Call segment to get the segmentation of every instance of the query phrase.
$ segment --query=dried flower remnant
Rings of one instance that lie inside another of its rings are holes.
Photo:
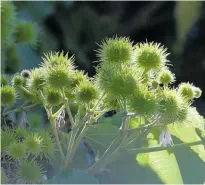
[[[63,110],[56,119],[56,128],[59,129],[65,126],[65,110]]]
[[[22,114],[22,116],[21,120],[19,124],[20,127],[29,128],[30,127],[27,117],[25,110]]]
[[[169,131],[165,129],[165,131],[164,129],[160,135],[159,139],[160,141],[160,145],[164,147],[172,146],[173,144],[173,143],[170,132]]]

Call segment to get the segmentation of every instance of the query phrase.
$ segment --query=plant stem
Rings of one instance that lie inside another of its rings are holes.
[[[196,145],[202,145],[204,144],[203,141],[199,140],[201,141],[197,141],[189,143],[184,143],[178,144],[168,147],[160,147],[162,146],[158,147],[142,148],[138,148],[127,150],[128,152],[143,153],[154,152],[161,151],[169,149],[174,149],[184,147],[188,147]]]
[[[59,148],[60,153],[63,160],[65,159],[65,158],[61,145],[59,137],[57,131],[55,121],[55,119],[52,114],[51,108],[45,108],[47,109],[48,117],[51,123],[54,135],[55,135],[56,141]]]
[[[3,113],[3,115],[7,115],[11,113],[16,112],[24,111],[33,107],[40,104],[36,103],[34,104],[32,104],[28,106],[22,107],[17,108]]]

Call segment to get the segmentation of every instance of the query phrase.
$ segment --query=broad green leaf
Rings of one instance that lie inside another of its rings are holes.
[[[97,179],[93,176],[87,172],[86,171],[78,170],[74,170],[71,172],[66,172],[62,173],[62,172],[59,173],[51,179],[49,181],[50,184],[97,184],[99,183]]]
[[[96,153],[98,153],[101,155],[109,146],[116,136],[118,132],[118,128],[115,126],[109,123],[102,123],[104,124],[100,124],[89,126],[89,127],[85,135],[86,140],[88,143]]]
[[[196,128],[202,129],[204,121],[202,116],[200,116],[196,110],[196,109],[191,108],[189,111],[189,117],[187,123],[182,123],[184,124],[177,123],[169,126],[169,129],[170,133],[185,143],[193,142],[201,140],[196,131]],[[205,162],[205,149],[203,145],[198,145],[194,146],[189,147],[195,152],[196,152],[201,159],[201,160]]]
[[[179,168],[178,164],[175,157],[174,153],[168,152],[167,150],[163,150],[165,151],[162,151],[146,153],[137,154],[136,159],[140,165],[145,166],[149,166],[159,177],[164,183],[169,184],[182,184],[183,182]],[[155,139],[153,134],[151,132],[148,136],[148,147],[154,147],[158,145],[158,141]]]

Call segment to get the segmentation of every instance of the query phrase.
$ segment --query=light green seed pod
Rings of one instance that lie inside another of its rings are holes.
[[[62,98],[61,93],[57,90],[53,89],[49,89],[48,91],[47,89],[46,95],[46,99],[49,105],[57,105],[61,103],[62,102]]]
[[[195,93],[194,97],[197,98],[201,97],[202,92],[200,88],[196,87],[194,89],[194,95]]]
[[[15,102],[15,100],[16,96],[14,88],[11,86],[7,86],[9,85],[1,87],[1,104],[4,106],[12,104],[16,103]]]
[[[156,70],[154,71],[159,71],[164,68],[167,61],[166,57],[169,55],[165,52],[168,50],[159,44],[151,42],[152,43],[141,43],[136,46],[135,52],[136,56],[135,61],[136,65],[145,71]]]
[[[98,93],[97,88],[95,85],[88,81],[87,82],[83,82],[78,85],[76,89],[76,96],[78,101],[79,99],[79,101],[84,103],[88,103],[94,100],[98,97]]]
[[[20,163],[16,172],[17,177],[18,181],[18,183],[29,184],[36,184],[41,182],[41,178],[43,174],[42,167],[34,161],[33,162],[31,161],[25,161],[25,160],[21,163]]]
[[[168,70],[163,70],[159,75],[159,82],[165,85],[166,86],[169,84],[174,82],[175,80],[174,74],[170,73],[172,72]]]
[[[98,51],[98,56],[100,60],[100,61],[114,64],[127,63],[131,63],[132,58],[133,54],[132,42],[129,39],[125,37],[117,37],[113,38],[107,39],[100,45],[100,49]]]
[[[189,101],[193,99],[195,95],[194,88],[194,86],[189,83],[181,83],[179,86],[178,91],[181,95],[186,101]]]
[[[18,160],[26,156],[26,149],[24,144],[23,143],[19,143],[15,141],[14,141],[9,145],[8,150],[7,152],[9,156],[10,156],[14,159]]]

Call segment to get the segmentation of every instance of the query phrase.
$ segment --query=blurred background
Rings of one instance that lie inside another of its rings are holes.
[[[71,55],[74,54],[76,59],[76,64],[80,69],[84,69],[91,76],[95,74],[95,67],[96,53],[95,51],[98,47],[96,43],[100,43],[105,37],[110,37],[117,34],[119,36],[128,36],[135,42],[153,41],[161,43],[167,47],[170,54],[169,59],[173,64],[172,70],[177,76],[177,83],[184,81],[192,82],[205,92],[205,2],[201,1],[192,2],[188,1],[179,1],[171,2],[161,1],[157,2],[153,1],[146,1],[142,2],[138,1],[104,1],[99,2],[91,1],[86,2],[82,1],[15,1],[17,16],[20,19],[28,20],[34,23],[37,28],[38,34],[38,41],[35,47],[31,47],[26,44],[19,44],[17,50],[18,54],[20,58],[16,64],[9,60],[3,70],[6,73],[12,73],[27,68],[32,68],[41,63],[41,56],[45,53],[53,51],[63,50]],[[203,99],[205,99],[205,94],[203,93]]]
[[[89,1],[14,1],[17,22],[23,19],[32,22],[35,26],[37,34],[37,42],[32,45],[29,43],[21,43],[12,47],[2,44],[2,60],[1,73],[13,74],[23,69],[30,69],[39,65],[42,61],[41,56],[45,53],[62,50],[69,53],[71,57],[74,53],[77,67],[86,71],[92,77],[95,73],[95,66],[96,54],[95,50],[99,47],[96,43],[100,43],[106,37],[111,37],[114,35],[123,36],[127,36],[136,43],[139,42],[152,41],[160,43],[168,48],[168,52],[171,53],[168,58],[174,65],[170,68],[176,75],[176,85],[183,81],[188,81],[201,88],[203,92],[202,97],[196,101],[196,105],[199,112],[205,116],[205,2],[201,1],[143,1],[102,1]],[[121,163],[114,165],[115,166],[112,170],[112,177],[118,177],[113,179],[108,175],[104,183],[136,183],[135,176],[136,170],[132,170],[132,160],[129,161],[124,158]],[[184,183],[199,183],[202,176],[200,172],[194,179],[190,174],[194,173],[186,165],[186,159],[183,158],[184,153],[179,151],[178,156],[183,167],[183,175],[186,176]],[[155,176],[150,176],[148,181],[144,175],[139,183],[147,183],[154,182],[159,183]],[[201,162],[195,160],[191,162],[200,168]],[[120,169],[125,165],[129,165],[130,170],[126,171]],[[13,42],[7,39],[8,44]],[[202,165],[200,169],[205,170]],[[15,58],[10,56],[15,54]],[[137,173],[143,173],[139,170]],[[189,154],[186,153],[188,159]]]

